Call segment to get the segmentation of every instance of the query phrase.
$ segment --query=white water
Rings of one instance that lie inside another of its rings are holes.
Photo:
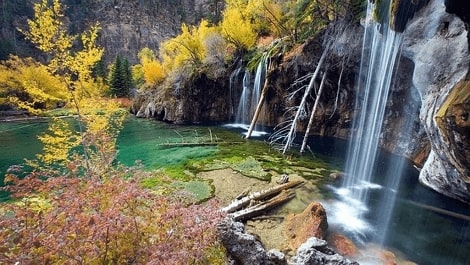
[[[244,77],[243,78],[242,89],[242,93],[241,93],[238,105],[237,112],[235,119],[235,122],[239,124],[246,124],[250,121],[248,121],[248,117],[251,107],[249,104],[249,99],[251,95],[251,90],[250,88],[251,80],[249,71],[245,71]]]
[[[402,35],[391,30],[388,25],[388,17],[382,25],[372,20],[372,13],[373,5],[369,3],[367,12],[360,72],[358,83],[355,109],[361,109],[355,119],[353,126],[355,130],[349,147],[345,171],[347,175],[342,188],[335,191],[340,201],[328,206],[331,210],[332,215],[329,222],[340,227],[344,230],[353,234],[356,240],[361,241],[366,238],[368,233],[373,233],[379,243],[383,242],[386,228],[382,226],[372,225],[366,221],[365,215],[371,215],[366,205],[370,191],[382,186],[371,182],[374,178],[373,172],[377,157],[381,131],[393,74],[394,65],[399,53]],[[390,176],[394,179],[382,181],[387,184],[387,188],[380,192],[384,195],[381,204],[382,209],[380,214],[374,213],[384,225],[388,224],[395,199],[394,191],[398,185],[401,172],[397,167],[395,172]],[[381,176],[386,177],[387,172],[380,172]]]
[[[253,82],[253,86],[251,86],[251,74],[246,70],[243,80],[243,89],[240,97],[236,115],[235,119],[235,123],[240,124],[249,124],[255,112],[258,103],[260,99],[261,91],[264,85],[267,69],[267,63],[268,57],[265,53],[258,64],[257,68]]]

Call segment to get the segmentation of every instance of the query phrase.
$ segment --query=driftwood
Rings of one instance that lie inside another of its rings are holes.
[[[227,206],[221,209],[221,211],[227,213],[236,220],[242,220],[258,215],[263,212],[292,198],[296,195],[291,189],[299,186],[305,182],[300,180],[289,181],[289,182],[278,185],[265,190],[260,191],[251,193],[244,197],[237,196],[239,199],[234,200]],[[254,201],[255,205],[250,206]]]
[[[291,199],[291,198],[295,197],[294,191],[290,190],[282,190],[279,194],[272,198],[266,201],[261,202],[253,206],[234,212],[229,215],[235,220],[238,221],[244,220],[257,215],[284,202]]]

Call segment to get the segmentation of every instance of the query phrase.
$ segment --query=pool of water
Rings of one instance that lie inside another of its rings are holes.
[[[344,190],[339,183],[328,188],[333,194],[333,198],[323,202],[327,212],[330,229],[339,231],[349,236],[365,248],[375,245],[381,245],[395,252],[400,253],[407,259],[418,264],[431,264],[440,265],[444,264],[461,265],[470,264],[470,206],[461,202],[442,195],[420,184],[418,180],[419,172],[410,162],[399,157],[381,151],[373,173],[372,183],[362,183],[359,188],[367,189],[369,193],[368,200],[363,204],[351,200],[348,191]],[[332,162],[339,164],[344,163],[348,142],[340,139],[312,137],[310,141],[313,150],[330,158]],[[403,163],[403,175],[399,182],[392,187],[389,181],[382,179],[386,172],[394,172],[396,168],[396,163]],[[365,259],[361,264],[376,264]]]
[[[450,264],[463,265],[470,264],[470,206],[448,198],[420,185],[417,180],[418,172],[411,164],[405,162],[405,173],[399,184],[399,189],[390,189],[380,177],[382,172],[389,170],[390,158],[397,158],[385,153],[381,153],[373,182],[363,186],[370,189],[370,197],[365,205],[355,207],[350,203],[345,205],[342,212],[334,208],[335,204],[344,202],[345,195],[341,193],[340,187],[330,186],[324,188],[330,195],[323,202],[327,210],[330,229],[350,233],[351,237],[358,236],[346,228],[354,224],[348,216],[340,215],[348,211],[354,211],[365,206],[366,212],[361,221],[365,227],[357,240],[358,244],[384,244],[385,247],[401,253],[408,259],[419,264]],[[215,141],[236,135],[234,139],[241,139],[242,132],[237,129],[208,127],[180,126],[129,117],[118,138],[118,160],[124,164],[131,166],[138,160],[148,168],[152,169],[174,165],[186,160],[210,155],[217,151],[216,146],[206,145],[176,146],[171,143],[197,143],[197,141]],[[40,152],[42,146],[35,136],[47,129],[47,122],[43,121],[0,123],[0,173],[2,178],[9,165],[22,163],[25,158],[32,159],[36,153]],[[311,137],[309,145],[314,155],[321,158],[331,164],[341,168],[344,163],[344,156],[348,145],[347,141],[330,138]],[[395,195],[393,202],[384,206],[383,200],[389,192]],[[382,227],[384,208],[388,211],[387,228]],[[6,194],[2,193],[0,200],[4,199]],[[378,242],[377,237],[382,239]]]

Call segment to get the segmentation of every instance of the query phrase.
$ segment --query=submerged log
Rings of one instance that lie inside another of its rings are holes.
[[[249,205],[251,201],[260,201],[268,197],[273,196],[281,192],[281,191],[289,189],[300,185],[305,182],[301,180],[295,180],[279,185],[278,185],[268,189],[252,193],[245,197],[240,198],[242,199],[232,201],[229,205],[221,209],[222,212],[228,213],[232,213]]]

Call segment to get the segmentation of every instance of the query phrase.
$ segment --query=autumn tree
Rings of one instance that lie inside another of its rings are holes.
[[[49,72],[47,67],[33,60],[32,58],[22,59],[16,56],[11,56],[8,60],[0,62],[0,96],[3,102],[8,102],[33,114],[38,114],[45,110],[54,108],[67,102],[69,95],[66,88],[59,77],[53,75]]]
[[[198,71],[204,70],[204,65],[207,58],[215,54],[219,57],[226,58],[221,53],[220,48],[224,49],[226,47],[221,38],[217,38],[220,34],[217,27],[210,25],[208,21],[202,20],[198,26],[190,26],[183,24],[181,34],[163,43],[160,49],[160,55],[163,60],[163,67],[166,73],[173,78],[188,78],[194,73]],[[218,51],[213,49],[217,47]]]
[[[154,52],[150,48],[145,47],[138,53],[138,57],[140,61],[140,64],[134,65],[132,69],[133,80],[139,84],[139,87],[145,86],[150,87],[159,84],[163,81],[165,77],[165,73],[162,65],[156,57]]]
[[[104,50],[96,45],[96,40],[98,36],[99,24],[92,25],[89,29],[82,33],[77,35],[72,35],[68,34],[67,29],[63,21],[64,17],[63,7],[59,0],[47,1],[49,0],[42,0],[34,5],[34,18],[28,21],[28,29],[19,29],[37,48],[46,54],[47,58],[47,66],[51,74],[56,74],[61,76],[69,91],[77,101],[83,96],[96,95],[103,91],[94,91],[91,83],[93,82],[92,73],[94,65],[101,59]],[[74,48],[75,42],[77,44]]]
[[[235,46],[235,49],[240,50],[247,50],[255,45],[257,37],[254,26],[251,22],[250,17],[244,10],[245,5],[241,5],[243,1],[237,1],[233,0],[231,1],[227,1],[226,8],[223,13],[223,19],[220,25],[221,29],[221,32],[226,39]]]

